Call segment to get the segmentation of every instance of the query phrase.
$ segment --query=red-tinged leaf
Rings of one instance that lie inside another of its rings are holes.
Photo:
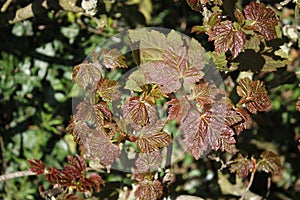
[[[100,56],[100,61],[101,65],[107,68],[112,68],[110,69],[119,68],[126,68],[128,67],[125,60],[125,56],[117,49],[113,49],[109,50],[105,49],[101,49]]]
[[[186,0],[186,1],[191,8],[192,10],[197,11],[197,12],[202,11],[203,7],[209,0]]]
[[[72,78],[74,82],[76,82],[84,91],[88,88],[95,89],[98,83],[102,76],[102,72],[100,68],[99,68],[95,65],[91,63],[88,63],[84,62],[74,67],[73,72]]]
[[[278,20],[275,13],[272,9],[267,7],[262,3],[254,2],[250,2],[244,9],[245,16],[247,20],[252,20],[253,22],[252,24],[247,26],[247,28],[256,31],[262,35],[263,35],[266,40],[269,40],[277,38],[277,35],[275,27],[278,25]]]
[[[50,184],[54,185],[58,183],[59,176],[61,173],[61,171],[54,167],[50,167],[52,168],[47,168],[48,173],[46,174],[46,178],[49,182]]]
[[[260,155],[262,159],[258,163],[258,168],[268,173],[277,174],[281,167],[281,163],[279,155],[276,154],[270,151],[265,151]]]
[[[157,118],[157,114],[156,110],[152,105],[145,101],[139,99],[141,98],[137,96],[134,96],[130,98],[130,99],[123,107],[123,111],[122,109],[124,119],[128,119],[133,128],[137,128],[145,126],[149,124],[152,124],[156,122]]]
[[[196,100],[199,105],[201,105],[202,109],[204,106],[204,105],[213,103],[213,102],[215,98],[215,92],[213,91],[214,89],[209,87],[208,83],[201,83],[192,88],[192,93],[188,98],[191,100]]]
[[[100,192],[100,187],[101,185],[105,186],[105,184],[103,180],[102,181],[102,177],[97,174],[90,174],[88,178],[88,182],[92,185],[91,186],[95,188],[97,192]]]
[[[156,200],[162,196],[163,192],[163,188],[161,182],[158,180],[149,180],[145,179],[139,182],[137,190],[135,192],[135,197],[139,200]]]
[[[239,178],[243,178],[247,176],[248,176],[248,174],[254,170],[255,166],[255,162],[253,160],[249,160],[247,156],[245,157],[241,154],[239,153],[237,157],[237,158],[234,159],[232,164],[230,166],[230,171],[231,173],[235,173],[237,174]]]
[[[30,165],[29,170],[37,174],[37,175],[40,174],[44,174],[45,172],[45,167],[44,163],[40,160],[36,159],[31,159],[33,160],[27,160],[27,161]]]
[[[71,119],[67,128],[66,129],[69,134],[70,134],[74,137],[74,141],[78,144],[82,144],[86,142],[87,135],[89,134],[90,130],[90,129],[85,122],[78,120],[74,119],[73,115],[72,117],[71,115]]]
[[[230,50],[233,57],[234,59],[241,52],[244,46],[246,39],[246,35],[241,29],[239,26],[234,27],[233,23],[229,20],[221,22],[215,26],[209,36],[209,41],[214,41],[215,49],[216,54],[218,55],[229,50]]]
[[[161,166],[162,159],[162,155],[161,155],[160,151],[154,151],[150,153],[140,153],[138,158],[135,163],[137,168],[137,171],[140,173],[150,172],[157,169]]]
[[[170,106],[168,113],[168,120],[177,120],[179,122],[185,118],[188,113],[189,108],[190,110],[190,105],[185,98],[179,98],[177,99],[172,99],[166,103],[169,107]]]
[[[234,128],[237,135],[239,135],[243,130],[248,129],[249,124],[251,121],[251,117],[248,112],[244,109],[240,107],[236,109],[236,111],[241,117],[242,119],[243,120],[238,123],[234,125]]]
[[[300,112],[300,97],[298,97],[298,99],[296,103],[296,110]]]
[[[191,32],[192,33],[200,34],[205,32],[206,30],[207,29],[203,26],[197,25],[192,27]]]
[[[65,169],[71,174],[75,177],[78,178],[84,175],[85,177],[86,171],[86,163],[84,159],[81,156],[77,155],[73,158],[74,157],[70,156],[71,155],[67,156],[68,164],[69,162],[70,166],[66,166]],[[70,167],[68,168],[66,168],[66,167]]]
[[[83,144],[84,146],[85,154],[86,158],[90,159],[94,161],[100,162],[102,165],[107,166],[111,165],[114,161],[115,159],[119,158],[120,150],[118,146],[112,143],[111,142],[109,138],[105,135],[104,131],[100,129],[95,129],[91,135],[90,133],[85,144]]]
[[[236,90],[238,95],[242,98],[238,104],[240,104],[240,105],[245,103],[246,107],[250,112],[255,114],[258,111],[264,111],[268,109],[271,105],[265,86],[263,82],[258,80],[254,81],[250,80],[248,77],[239,81],[239,85],[238,85]]]
[[[235,17],[238,24],[240,24],[242,26],[244,24],[245,20],[245,18],[241,10],[237,9],[235,9],[234,14]]]
[[[105,79],[101,79],[98,83],[97,89],[96,91],[97,95],[99,95],[102,99],[103,101],[110,102],[113,100],[120,98],[121,94],[121,93],[119,90],[120,85],[119,85],[117,81],[113,80]]]
[[[157,132],[157,133],[143,134],[142,136],[138,137],[138,139],[136,141],[137,146],[141,153],[150,153],[154,151],[158,151],[160,149],[165,147],[170,144],[170,143],[172,140],[172,138],[168,133],[164,132]]]

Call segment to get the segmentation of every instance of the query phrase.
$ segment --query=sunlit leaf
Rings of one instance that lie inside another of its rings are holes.
[[[252,22],[251,24],[247,26],[248,29],[252,29],[263,35],[266,40],[269,40],[277,38],[277,35],[275,27],[277,26],[278,22],[278,20],[275,13],[272,9],[267,7],[262,3],[254,2],[250,2],[244,9],[245,16],[247,20],[251,20]]]
[[[115,99],[120,98],[121,94],[119,90],[120,85],[119,85],[117,81],[106,79],[101,79],[98,83],[97,89],[96,92],[101,98],[102,96],[103,101],[110,102]]]
[[[86,142],[87,135],[89,134],[90,130],[90,129],[84,121],[78,120],[77,120],[72,116],[68,126],[66,129],[68,133],[72,135],[74,137],[74,141],[78,144],[84,144],[82,143]]]
[[[252,160],[249,160],[247,156],[245,157],[241,154],[239,153],[237,157],[237,158],[234,159],[232,164],[230,166],[230,171],[231,173],[235,173],[237,174],[239,178],[243,178],[247,176],[248,176],[248,174],[254,170],[255,164]]]
[[[136,141],[137,146],[141,153],[149,153],[155,151],[157,151],[162,148],[167,146],[172,141],[172,137],[167,133],[163,131],[159,132],[153,133],[148,134],[146,133],[139,137],[138,138]]]
[[[138,158],[135,163],[137,168],[138,172],[147,172],[158,169],[160,167],[162,160],[162,156],[160,152],[161,151],[152,151],[154,152],[146,153],[140,153]]]
[[[237,135],[239,135],[243,130],[248,129],[249,123],[251,121],[251,117],[248,112],[244,109],[239,107],[239,108],[236,109],[237,114],[241,116],[242,120],[236,124],[234,125],[234,129]]]
[[[241,104],[245,103],[246,107],[250,112],[255,114],[258,111],[264,111],[268,109],[271,105],[264,83],[258,80],[254,81],[250,80],[248,77],[240,80],[236,90],[237,90],[237,94],[242,98],[239,103],[240,104]]]
[[[209,40],[214,42],[215,47],[215,51],[218,55],[229,50],[230,50],[234,58],[242,51],[246,39],[246,35],[237,24],[235,27],[232,22],[227,20],[227,21],[220,22],[220,23],[215,26],[214,26],[213,30],[209,36]]]
[[[275,71],[279,68],[282,68],[286,66],[290,61],[286,59],[282,60],[281,59],[275,60],[275,59],[271,57],[266,55],[262,55],[262,56],[265,60],[265,63],[262,69],[260,70],[263,71],[270,72]]]
[[[126,68],[128,67],[125,60],[125,56],[119,51],[121,50],[115,49],[108,50],[106,49],[101,49],[100,56],[99,55],[99,60],[102,66],[106,67],[107,68]]]
[[[163,192],[163,188],[161,182],[158,180],[152,180],[144,179],[139,182],[137,190],[135,192],[135,197],[139,200],[156,200],[162,196]]]
[[[168,112],[168,120],[174,120],[172,119],[179,121],[177,122],[181,122],[181,120],[185,118],[188,113],[188,111],[190,107],[190,105],[185,98],[175,98],[177,99],[172,99],[166,103],[169,107],[170,105]]]
[[[268,173],[276,174],[280,169],[281,167],[281,163],[279,155],[276,154],[270,151],[265,151],[260,155],[262,159],[258,163],[258,168]]]

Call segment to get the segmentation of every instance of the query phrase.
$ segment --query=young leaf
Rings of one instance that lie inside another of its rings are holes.
[[[242,11],[238,9],[235,9],[234,14],[235,17],[238,24],[242,26],[243,25],[245,21],[245,17],[243,15]]]
[[[90,130],[90,129],[84,121],[78,120],[72,116],[68,126],[66,129],[69,134],[70,134],[74,137],[74,141],[78,144],[80,145],[86,142],[87,135],[89,134]]]
[[[136,141],[137,146],[141,153],[150,153],[154,151],[158,151],[158,150],[167,146],[172,141],[172,137],[167,133],[162,131],[163,132],[150,133],[146,133],[139,137],[138,138]]]
[[[117,81],[106,79],[101,79],[98,83],[96,92],[101,98],[102,96],[103,101],[110,102],[113,100],[117,99],[121,96],[121,92],[119,90],[120,85],[119,85]]]
[[[262,152],[260,156],[261,156],[262,160],[261,159],[258,163],[258,168],[268,173],[276,174],[280,169],[281,168],[281,164],[279,155],[276,154],[270,151],[266,151]]]
[[[233,126],[235,131],[238,136],[243,130],[248,129],[249,123],[251,121],[251,117],[248,112],[244,109],[240,107],[236,109],[237,114],[241,116],[242,120],[238,123]]]
[[[40,160],[34,159],[30,160],[27,160],[27,161],[30,165],[29,170],[37,174],[37,175],[42,174],[46,173],[45,172],[45,167],[44,163]]]
[[[250,2],[244,9],[245,16],[247,20],[251,20],[252,22],[251,24],[246,27],[247,28],[256,31],[262,35],[263,35],[266,40],[269,40],[277,38],[276,29],[274,28],[278,25],[278,20],[275,13],[272,9],[268,8],[262,3],[254,2]]]
[[[185,118],[188,113],[188,111],[190,107],[190,105],[185,98],[175,98],[177,99],[172,99],[166,103],[169,106],[168,117],[167,119],[170,120],[177,120],[179,122]]]
[[[89,87],[91,87],[93,90],[97,85],[102,76],[102,72],[100,67],[99,69],[95,64],[89,63],[84,62],[74,67],[72,76],[73,82],[76,82],[84,91]]]
[[[101,49],[100,53],[100,57],[99,57],[101,65],[107,68],[112,68],[110,69],[119,68],[126,68],[128,67],[125,60],[125,56],[117,49],[113,49],[109,50],[105,49]]]
[[[122,109],[124,119],[128,119],[130,123],[133,127],[134,128],[142,127],[156,122],[157,118],[156,113],[157,115],[156,110],[152,105],[145,101],[141,100],[139,96],[134,96],[129,99],[129,100],[123,107],[123,111]]]
[[[163,188],[161,182],[158,180],[152,180],[144,179],[139,182],[137,190],[135,192],[135,197],[139,200],[156,200],[162,196],[163,192]]]
[[[162,156],[160,152],[161,151],[152,151],[154,152],[146,153],[140,153],[138,158],[135,163],[138,171],[139,172],[141,173],[150,172],[153,170],[155,170],[160,167],[162,160]]]
[[[248,77],[240,80],[236,90],[238,95],[242,98],[239,103],[240,105],[244,103],[245,103],[246,107],[250,112],[255,114],[258,111],[264,111],[268,109],[271,105],[267,92],[265,88],[264,83],[258,80],[254,81],[250,80]]]
[[[234,159],[232,164],[230,166],[230,171],[231,173],[235,173],[237,174],[239,178],[243,178],[247,176],[248,176],[249,172],[252,172],[254,169],[255,168],[255,164],[253,160],[249,160],[247,156],[245,157],[241,154],[239,153],[237,157],[237,158]]]
[[[187,97],[191,100],[193,100],[195,99],[199,105],[201,105],[202,109],[204,106],[204,105],[213,103],[213,102],[215,98],[215,94],[214,89],[215,88],[209,87],[208,83],[200,83],[192,88],[192,94]]]
[[[229,50],[230,50],[234,58],[242,51],[246,39],[246,35],[238,25],[234,26],[235,25],[229,20],[221,22],[215,26],[209,36],[209,41],[214,41],[215,49],[215,51],[218,55]]]

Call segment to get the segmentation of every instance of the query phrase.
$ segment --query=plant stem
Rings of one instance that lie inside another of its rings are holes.
[[[249,183],[247,187],[243,193],[240,199],[241,200],[245,199],[246,194],[249,190],[252,184],[253,184],[254,178],[254,177],[256,170],[253,170],[251,174],[250,180]]]
[[[15,178],[21,177],[28,176],[36,175],[36,173],[29,171],[20,171],[12,173],[3,175],[0,176],[0,182]]]

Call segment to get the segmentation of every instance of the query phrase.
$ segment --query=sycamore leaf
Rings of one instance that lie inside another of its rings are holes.
[[[136,141],[137,146],[141,153],[150,153],[154,151],[158,151],[158,150],[167,146],[172,141],[172,137],[167,133],[163,131],[162,132],[150,133],[146,133],[140,136]]]
[[[84,62],[74,67],[73,72],[72,78],[74,82],[76,82],[84,91],[89,87],[91,87],[93,89],[95,88],[98,82],[101,78],[102,76],[102,72],[100,68],[99,68],[95,65],[91,63],[88,63]]]
[[[242,11],[238,9],[235,9],[234,14],[235,17],[238,24],[240,24],[242,26],[243,25],[245,21],[245,17],[243,15]]]
[[[237,114],[241,116],[242,120],[238,123],[233,126],[235,131],[238,136],[243,130],[248,129],[249,123],[251,121],[251,117],[248,112],[244,109],[240,107],[236,109]]]
[[[87,159],[90,159],[96,162],[100,162],[101,165],[107,166],[111,165],[114,161],[115,159],[119,158],[120,152],[120,150],[118,146],[112,143],[111,142],[109,138],[105,135],[104,131],[99,128],[95,129],[93,129],[92,133],[88,135],[88,138],[86,139],[86,143],[83,144],[85,155]]]
[[[135,163],[137,168],[138,172],[142,173],[147,172],[158,169],[160,167],[162,160],[162,156],[160,152],[161,151],[152,151],[154,152],[146,153],[140,153],[138,158]]]
[[[203,7],[209,0],[186,0],[187,4],[191,7],[192,10],[197,11],[197,12],[202,11]]]
[[[109,50],[105,49],[101,49],[100,53],[100,57],[99,57],[101,65],[105,67],[106,68],[112,68],[110,69],[119,68],[126,68],[128,67],[125,60],[125,56],[117,49],[113,49]]]
[[[135,194],[135,197],[139,200],[156,200],[162,196],[163,194],[163,188],[161,182],[158,180],[152,180],[144,179],[139,182],[137,189],[134,194]]]
[[[245,103],[246,107],[250,112],[255,114],[258,111],[264,111],[268,109],[271,105],[264,83],[258,80],[254,81],[250,80],[247,76],[247,78],[241,79],[239,82],[239,84],[236,89],[238,95],[242,98],[239,103],[240,105],[244,103]]]
[[[266,151],[262,152],[260,156],[261,156],[262,160],[261,159],[258,163],[258,168],[268,173],[276,174],[280,169],[281,168],[281,164],[279,155],[276,154],[270,151]]]
[[[253,160],[249,160],[247,156],[245,157],[241,154],[239,153],[237,157],[238,158],[235,158],[230,166],[230,171],[231,173],[235,173],[237,174],[239,178],[243,178],[247,176],[248,176],[249,172],[252,172],[254,170],[255,166],[255,164]]]
[[[202,70],[207,62],[208,58],[204,55],[206,55],[205,50],[202,46],[196,39],[193,38],[189,41],[187,41],[188,45],[187,54],[187,58],[188,64],[190,69],[195,69],[198,71]]]
[[[78,120],[73,116],[72,116],[70,121],[68,127],[66,128],[67,132],[73,136],[74,140],[76,143],[81,145],[86,142],[86,140],[90,131],[90,129],[84,121]]]
[[[204,106],[204,105],[213,103],[214,99],[215,99],[215,95],[214,88],[211,87],[207,84],[209,83],[200,83],[192,88],[192,94],[188,96],[188,99],[191,100],[196,100],[199,105],[201,105],[202,109]]]
[[[120,91],[119,90],[120,85],[119,85],[117,81],[113,80],[105,79],[101,79],[98,83],[96,92],[101,98],[102,96],[103,101],[110,102],[113,100],[118,99],[121,95]]]
[[[141,100],[139,96],[134,96],[129,99],[129,100],[123,107],[122,111],[123,113],[123,117],[124,119],[128,119],[131,125],[135,128],[146,126],[146,125],[155,123],[157,119],[157,114],[156,110],[152,105],[147,102],[143,100]]]
[[[271,57],[266,55],[262,55],[262,56],[265,60],[265,63],[262,69],[261,70],[261,71],[270,72],[275,71],[278,69],[276,68],[281,68],[286,66],[290,61],[286,59],[282,60],[278,59],[279,60],[276,60]]]
[[[190,105],[185,98],[178,98],[176,99],[172,99],[166,103],[169,107],[170,105],[168,112],[168,120],[177,120],[179,122],[185,118],[188,113],[188,111],[190,107]]]
[[[141,92],[143,91],[142,86],[148,83],[145,78],[144,73],[145,73],[142,67],[140,67],[135,71],[133,72],[129,75],[124,88],[128,90],[132,90],[134,91]]]
[[[235,28],[233,23],[229,20],[221,22],[215,26],[209,36],[209,41],[214,41],[215,49],[215,51],[218,55],[229,50],[230,50],[234,58],[242,51],[246,39],[246,35],[239,26],[236,25]]]
[[[263,35],[266,40],[269,40],[277,38],[276,29],[274,28],[278,25],[278,20],[274,11],[270,8],[266,7],[263,3],[251,2],[244,9],[245,16],[247,20],[251,20],[252,22],[251,24],[246,27],[247,28],[256,31],[262,35]]]

